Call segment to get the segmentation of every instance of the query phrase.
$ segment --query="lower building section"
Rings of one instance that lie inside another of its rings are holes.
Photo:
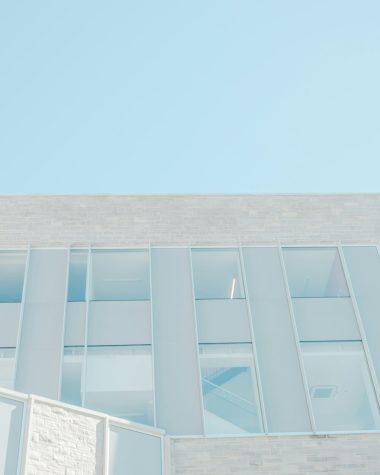
[[[306,475],[322,473],[340,475],[380,475],[380,432],[350,434],[308,435],[267,435],[223,437],[171,437],[156,429],[108,416],[104,414],[72,406],[44,398],[0,389],[0,475],[218,475]]]
[[[0,475],[123,475],[127,474],[140,475],[162,475],[167,472],[164,465],[164,455],[165,441],[163,432],[153,428],[110,417],[105,414],[79,408],[48,399],[0,389]]]

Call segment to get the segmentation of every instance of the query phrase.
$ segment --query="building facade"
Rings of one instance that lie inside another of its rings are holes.
[[[178,474],[324,473],[380,474],[380,253],[380,194],[311,195],[183,195],[7,196],[0,197],[2,227],[0,231],[0,381],[0,471],[8,475],[19,473],[95,473],[147,475]]]

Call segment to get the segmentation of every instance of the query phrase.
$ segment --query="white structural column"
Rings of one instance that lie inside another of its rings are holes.
[[[67,264],[69,253],[67,249],[53,250],[43,250],[35,249],[30,251],[29,265],[25,293],[16,374],[15,389],[27,393],[33,393],[56,399],[59,398],[62,351],[67,279]]]
[[[193,303],[191,267],[188,249],[171,249],[151,248],[152,268],[152,301],[155,371],[157,426],[165,428],[168,433],[177,435],[194,434],[199,434],[203,433],[201,397],[199,371],[197,356],[197,344]]]

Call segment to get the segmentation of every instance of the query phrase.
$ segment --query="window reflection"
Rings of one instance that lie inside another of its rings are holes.
[[[243,282],[241,270],[239,252],[235,249],[192,249],[192,255],[195,299],[234,299],[245,298]]]
[[[162,475],[162,455],[161,438],[143,433],[141,433],[112,425],[110,426],[109,441],[110,450],[109,453],[109,475],[123,475],[127,474],[140,475]]]
[[[26,252],[8,251],[2,251],[0,254],[0,303],[17,303],[22,301],[22,297],[24,278],[26,259]]]
[[[287,248],[283,249],[284,258],[289,284],[291,295],[294,298],[316,298],[349,297],[349,292],[337,248],[321,248]]]
[[[68,302],[82,301],[86,301],[86,278],[87,270],[88,250],[71,250],[70,255],[69,279],[68,290]]]
[[[149,271],[149,255],[147,251],[143,250],[97,250],[92,252],[92,258],[91,265],[92,269],[91,288],[91,300],[115,301],[124,300],[149,300],[150,296]]]
[[[136,422],[153,425],[153,386],[151,345],[137,346],[104,346],[87,348],[85,406],[100,411]]]
[[[234,344],[214,345],[206,344],[200,346],[200,357],[205,424],[205,430],[207,434],[231,434],[248,432],[253,433],[262,432],[262,427],[256,385],[256,381],[251,344]]]
[[[64,353],[62,373],[61,400],[68,403],[78,405],[82,405],[81,383],[84,348],[83,346],[79,347],[64,347]]]
[[[368,369],[361,342],[327,342],[325,343],[302,343],[301,347],[317,429],[321,431],[342,431],[378,429],[380,423],[378,406]]]
[[[16,348],[0,348],[0,387],[4,387],[7,388],[12,389],[14,385],[15,369],[15,358]]]
[[[0,469],[0,473],[6,475],[18,474],[18,469],[22,434],[23,422],[23,418],[24,402],[18,401],[4,397],[0,397]]]

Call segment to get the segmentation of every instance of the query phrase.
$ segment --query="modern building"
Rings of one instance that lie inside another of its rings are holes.
[[[329,473],[349,475],[380,474],[380,194],[272,194],[263,195],[120,195],[0,196],[0,474],[57,475],[103,474],[114,475],[191,475],[306,474]]]

